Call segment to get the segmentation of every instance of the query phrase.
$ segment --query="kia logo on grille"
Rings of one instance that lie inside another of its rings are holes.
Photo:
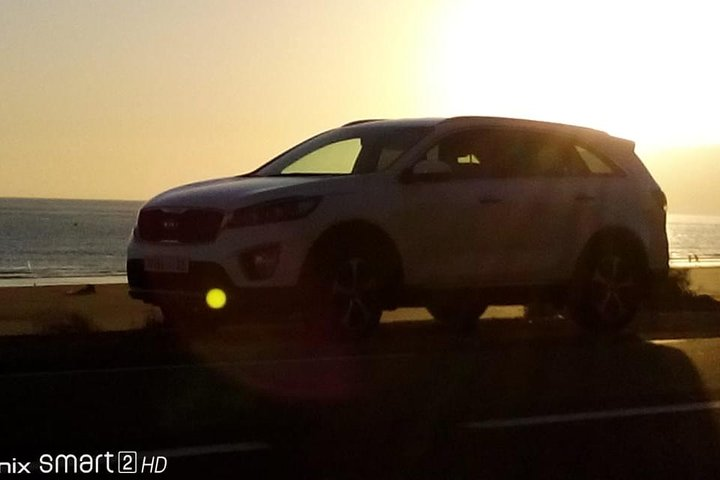
[[[173,230],[178,228],[179,226],[179,222],[175,220],[170,219],[168,220],[164,220],[162,223],[163,228],[167,230]]]

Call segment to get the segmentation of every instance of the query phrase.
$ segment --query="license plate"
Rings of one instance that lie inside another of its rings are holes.
[[[172,273],[188,273],[189,269],[189,262],[187,258],[170,256],[159,256],[157,257],[149,257],[144,259],[144,270],[149,272]]]

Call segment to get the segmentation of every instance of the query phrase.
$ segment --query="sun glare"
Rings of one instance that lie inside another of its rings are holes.
[[[443,10],[429,48],[432,59],[427,68],[437,95],[435,108],[443,115],[486,114],[543,119],[591,126],[653,146],[720,143],[715,116],[720,104],[716,88],[720,75],[711,60],[717,35],[710,24],[710,3],[682,4],[681,10],[674,6],[623,2],[602,2],[589,9],[587,2],[477,2],[470,0],[457,3],[455,7]]]
[[[206,295],[206,302],[209,308],[217,310],[224,308],[227,302],[227,297],[225,293],[222,289],[217,288],[213,288],[208,291]]]

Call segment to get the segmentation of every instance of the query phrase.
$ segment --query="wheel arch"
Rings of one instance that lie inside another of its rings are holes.
[[[383,266],[387,267],[388,279],[394,294],[404,283],[404,272],[402,258],[395,242],[389,234],[381,227],[369,221],[361,219],[353,219],[336,223],[323,230],[310,247],[303,263],[301,274],[301,280],[311,275],[316,262],[322,260],[324,252],[328,252],[340,245],[351,245],[355,244],[370,245],[379,256]]]
[[[587,266],[589,261],[599,252],[602,247],[609,245],[616,245],[631,252],[638,261],[643,275],[650,275],[649,260],[646,247],[640,236],[629,228],[624,226],[607,226],[598,231],[589,238],[582,250],[576,262],[576,272]]]

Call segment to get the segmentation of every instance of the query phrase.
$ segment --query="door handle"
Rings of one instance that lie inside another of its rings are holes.
[[[591,202],[596,200],[595,196],[590,195],[580,193],[582,194],[578,194],[575,196],[575,200],[579,202]]]
[[[502,199],[494,197],[480,197],[478,200],[480,204],[487,205],[498,204],[502,202]]]

